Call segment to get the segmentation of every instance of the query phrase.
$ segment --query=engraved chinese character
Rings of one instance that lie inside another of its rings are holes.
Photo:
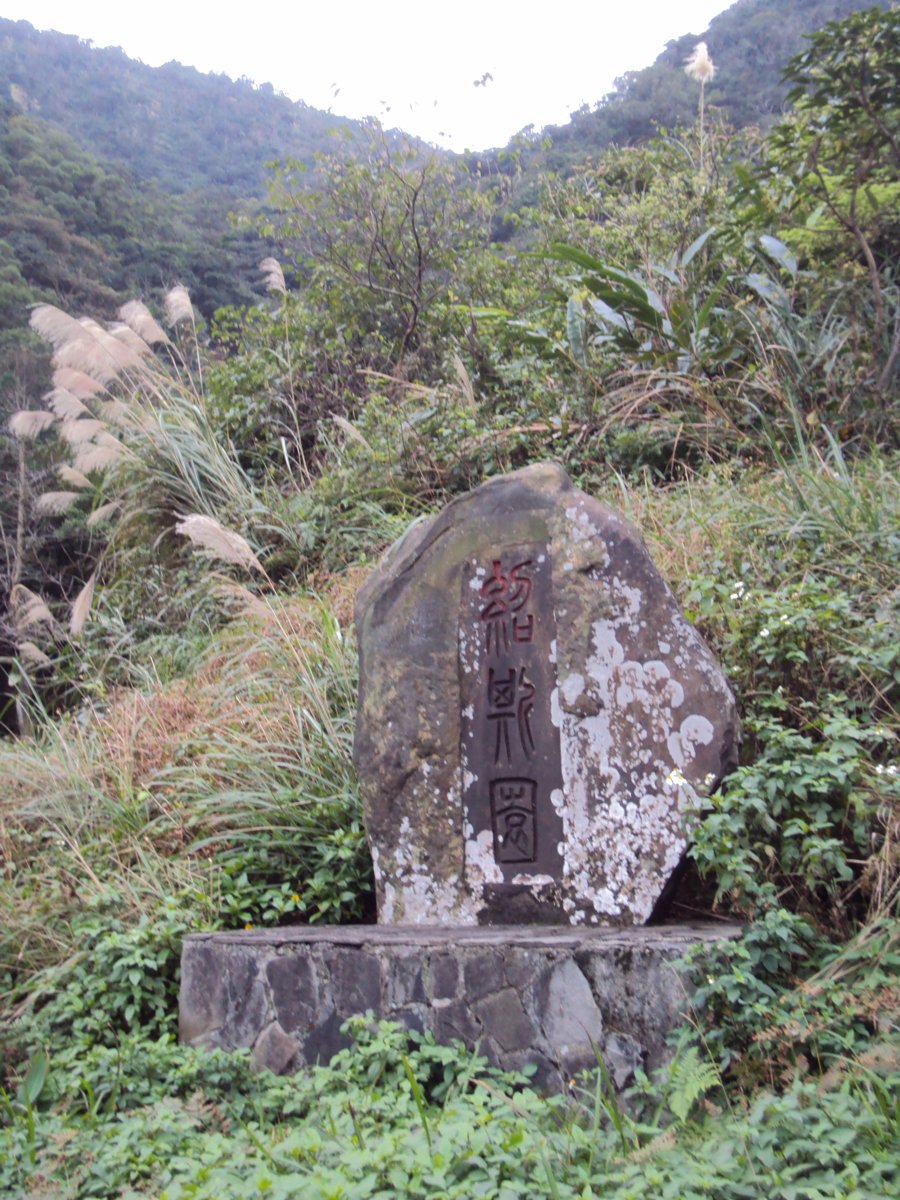
[[[496,861],[501,863],[536,862],[536,830],[535,817],[537,782],[528,779],[512,778],[493,780],[490,784],[490,797]]]
[[[525,560],[511,567],[508,578],[503,572],[502,560],[492,560],[492,575],[487,578],[481,588],[481,597],[488,602],[481,608],[480,619],[486,626],[485,647],[488,654],[493,649],[498,656],[510,647],[510,616],[513,643],[531,642],[535,626],[533,614],[520,614],[520,610],[527,604],[532,592],[532,581],[525,571],[531,564],[531,560]]]
[[[535,746],[531,723],[531,718],[534,708],[535,687],[527,677],[525,668],[491,668],[488,675],[488,720],[495,723],[495,740],[494,763],[499,766],[503,761],[511,765],[513,757],[510,734],[511,727],[517,732],[519,745],[527,758],[533,758]]]

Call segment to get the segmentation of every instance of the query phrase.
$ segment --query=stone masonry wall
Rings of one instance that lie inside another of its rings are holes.
[[[180,1040],[193,1045],[251,1049],[252,1066],[286,1074],[316,1062],[326,1062],[349,1041],[339,1028],[348,1016],[370,1012],[420,1031],[431,1030],[439,1041],[461,1040],[480,1049],[492,1063],[515,1070],[535,1063],[537,1085],[556,1090],[577,1072],[596,1065],[595,1047],[601,1052],[618,1087],[627,1087],[638,1067],[651,1072],[666,1060],[665,1039],[688,1007],[690,985],[676,964],[691,944],[737,936],[736,926],[653,927],[624,931],[546,927],[466,928],[415,928],[362,926],[189,935],[183,948],[180,1008]]]

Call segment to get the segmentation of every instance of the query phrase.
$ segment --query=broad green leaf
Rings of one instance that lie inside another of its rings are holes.
[[[649,302],[646,294],[638,297],[632,292],[621,291],[607,285],[598,280],[584,279],[585,286],[598,298],[603,301],[617,313],[630,315],[642,324],[661,334],[663,324],[659,310]]]
[[[654,264],[649,268],[653,274],[662,278],[675,285],[680,284],[680,279],[674,270],[670,267],[659,264]]]
[[[619,284],[639,297],[646,297],[647,290],[643,283],[630,274],[592,257],[577,248],[555,243],[549,252],[542,256],[556,260],[572,262],[584,267],[600,278]],[[583,277],[584,286],[591,286],[593,276]]]
[[[589,302],[590,306],[600,320],[619,329],[629,331],[629,324],[625,317],[604,300],[597,297],[592,297]]]
[[[20,1096],[22,1101],[30,1106],[34,1105],[41,1093],[45,1084],[49,1068],[49,1055],[45,1050],[41,1049],[34,1054],[29,1062],[27,1072],[20,1086]]]
[[[490,320],[506,320],[512,315],[508,310],[496,307],[491,307],[471,308],[466,305],[455,305],[453,310],[469,312],[475,319]]]
[[[681,267],[686,268],[697,254],[705,245],[708,240],[716,231],[716,227],[712,226],[695,239],[685,251],[681,258]]]
[[[764,252],[774,261],[788,271],[792,278],[796,277],[798,266],[796,257],[782,241],[769,234],[762,234],[759,239],[760,245]]]
[[[762,299],[786,309],[789,307],[789,297],[782,287],[768,276],[757,273],[752,273],[744,276],[745,283]]]

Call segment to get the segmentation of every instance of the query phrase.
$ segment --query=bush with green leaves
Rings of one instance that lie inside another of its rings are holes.
[[[170,1200],[225,1196],[334,1197],[531,1196],[571,1200],[600,1195],[621,1200],[652,1194],[676,1198],[710,1195],[743,1200],[763,1194],[787,1198],[843,1195],[874,1200],[891,1196],[900,1176],[897,1116],[890,1097],[899,1077],[896,1058],[884,1053],[846,1060],[844,1073],[826,1091],[798,1082],[779,1095],[762,1091],[748,1107],[732,1106],[717,1088],[717,1071],[695,1053],[686,1053],[657,1092],[644,1081],[640,1090],[648,1115],[634,1117],[607,1091],[604,1074],[584,1079],[577,1095],[545,1099],[530,1090],[524,1077],[490,1070],[477,1054],[362,1017],[348,1023],[355,1040],[332,1064],[289,1079],[246,1075],[246,1057],[177,1049],[168,1040],[126,1040],[117,1051],[97,1048],[62,1070],[65,1086],[54,1085],[54,1064],[43,1064],[43,1086],[31,1075],[31,1122],[9,1095],[0,1140],[0,1182],[13,1194],[25,1194],[51,1172],[65,1198],[161,1195]],[[47,1103],[56,1095],[73,1092],[78,1079],[81,1099],[64,1110]]]

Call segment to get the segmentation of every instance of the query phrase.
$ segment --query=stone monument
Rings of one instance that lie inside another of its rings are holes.
[[[360,592],[355,615],[362,661],[355,754],[376,874],[379,922],[469,925],[525,922],[629,925],[647,922],[688,845],[686,816],[734,764],[739,729],[734,700],[723,674],[655,568],[638,531],[620,515],[575,489],[559,466],[542,464],[491,480],[412,528],[388,553]]]
[[[391,548],[359,594],[356,617],[362,671],[355,752],[376,875],[378,926],[293,928],[190,935],[183,949],[179,1034],[189,1044],[251,1048],[253,1065],[283,1072],[328,1059],[348,1041],[341,1025],[349,1015],[370,1011],[446,1040],[460,1038],[506,1068],[534,1067],[538,1084],[554,1089],[602,1055],[618,1087],[665,1061],[667,1035],[687,1005],[689,985],[675,966],[689,945],[736,936],[735,926],[650,925],[688,844],[690,816],[735,760],[739,729],[733,697],[716,663],[657,572],[637,530],[618,514],[575,489],[559,466],[542,464],[490,481],[412,528]]]

